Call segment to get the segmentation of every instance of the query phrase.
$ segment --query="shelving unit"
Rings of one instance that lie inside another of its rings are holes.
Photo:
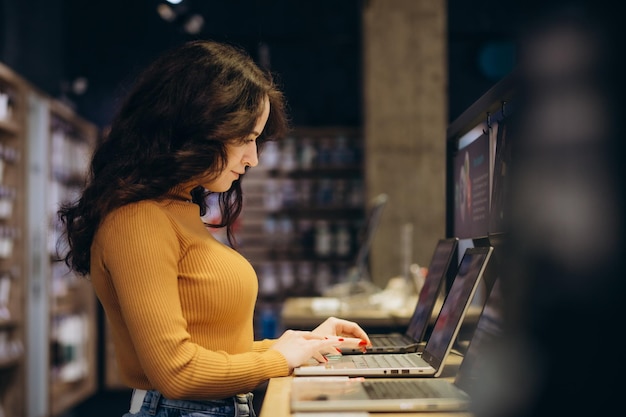
[[[21,248],[25,233],[24,208],[25,204],[24,185],[24,163],[23,159],[25,139],[25,117],[26,109],[25,86],[23,80],[8,68],[0,63],[0,416],[7,417],[23,416],[26,393],[24,352],[26,329],[26,316],[24,304],[25,281],[23,252]]]
[[[58,415],[93,394],[97,388],[96,356],[97,340],[96,298],[90,283],[86,279],[77,277],[69,272],[68,268],[61,262],[56,262],[56,242],[60,236],[56,210],[63,201],[73,200],[84,184],[91,152],[98,138],[98,129],[92,124],[78,117],[67,107],[56,101],[50,101],[51,121],[49,128],[50,146],[50,168],[48,186],[48,211],[49,230],[48,252],[51,257],[50,269],[51,325],[50,344],[52,353],[50,379],[50,402],[52,415]]]
[[[360,231],[364,220],[365,198],[363,166],[363,141],[360,129],[348,127],[297,127],[284,141],[267,143],[261,154],[259,166],[250,170],[242,183],[244,194],[244,209],[238,238],[241,253],[251,261],[259,277],[259,301],[257,305],[257,337],[272,337],[276,335],[276,317],[284,299],[293,296],[318,296],[324,289],[345,277],[355,258]]]
[[[28,306],[29,311],[28,380],[28,417],[61,415],[93,394],[97,388],[97,307],[95,295],[88,280],[71,273],[65,264],[57,259],[60,227],[56,212],[62,202],[73,199],[84,183],[90,153],[98,138],[98,128],[77,115],[67,105],[33,91],[29,96],[28,162],[29,166],[27,191],[29,198],[28,210],[29,236],[28,252],[30,256],[29,270],[30,282]]]

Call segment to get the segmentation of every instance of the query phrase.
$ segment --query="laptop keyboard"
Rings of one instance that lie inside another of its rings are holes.
[[[375,355],[369,354],[371,355],[364,355],[351,358],[357,368],[403,368],[420,366],[424,366],[423,362],[419,362],[419,359],[413,355],[397,355],[391,354]],[[418,364],[409,358],[418,360]]]
[[[373,342],[374,345],[378,347],[390,347],[399,345],[403,342],[396,338],[384,337],[376,337],[374,341]]]
[[[430,398],[437,397],[437,391],[424,381],[408,380],[378,380],[374,381],[364,381],[363,384],[368,396],[373,399],[397,399],[420,398]]]

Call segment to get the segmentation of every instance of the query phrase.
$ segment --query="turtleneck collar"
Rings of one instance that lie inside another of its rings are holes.
[[[170,189],[168,195],[175,199],[178,199],[191,202],[192,200],[191,191],[198,185],[186,184],[180,184]]]

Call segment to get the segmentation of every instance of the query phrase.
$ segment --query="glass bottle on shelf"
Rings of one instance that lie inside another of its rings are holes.
[[[294,230],[293,219],[287,216],[281,216],[278,220],[278,225],[277,236],[278,248],[280,251],[287,252],[291,250],[292,243],[294,234]]]
[[[336,167],[351,167],[354,163],[354,154],[353,150],[349,146],[348,139],[342,135],[338,135],[335,139],[335,145],[331,153],[331,164]]]
[[[365,199],[364,192],[363,180],[359,179],[353,179],[350,184],[348,200],[351,207],[362,207]]]
[[[312,286],[314,277],[313,270],[313,263],[309,261],[300,261],[297,266],[297,286],[299,295],[308,295]]]
[[[17,196],[17,191],[13,188],[7,187],[0,185],[0,220],[6,220],[11,218],[13,213],[13,208],[14,202]]]
[[[313,167],[317,153],[315,147],[310,138],[306,137],[308,138],[303,138],[300,150],[299,157],[299,163],[300,169],[305,170],[309,170]]]
[[[269,141],[264,144],[262,149],[259,154],[259,166],[264,169],[271,170],[277,169],[280,159],[280,151],[278,143],[273,141]]]
[[[333,279],[333,275],[332,270],[329,264],[324,262],[325,263],[318,263],[316,270],[314,285],[313,286],[317,294],[323,294],[329,287],[332,283]]]
[[[320,142],[319,146],[319,150],[317,153],[316,158],[317,166],[319,167],[326,168],[330,166],[332,161],[332,149],[331,140],[325,136]]]
[[[270,262],[265,262],[267,263],[262,264],[258,273],[259,278],[259,295],[267,299],[276,297],[280,291],[278,279],[274,263]]]
[[[282,202],[282,206],[286,208],[292,208],[297,206],[299,197],[299,191],[296,185],[296,180],[290,178],[286,178],[281,181],[282,187],[281,186]]]
[[[316,205],[320,207],[326,207],[332,204],[333,200],[333,181],[329,178],[323,178],[318,181],[318,186],[316,192]]]
[[[296,203],[301,207],[309,207],[313,199],[313,185],[312,180],[308,179],[298,179],[298,185],[296,189],[297,195]]]
[[[332,242],[333,238],[328,221],[324,220],[317,220],[315,226],[315,253],[317,256],[324,257],[331,255],[333,245]]]
[[[293,264],[289,261],[284,261],[280,263],[280,280],[282,292],[286,294],[293,292],[295,285],[295,281],[296,281],[293,269]]]
[[[10,106],[10,97],[8,93],[8,92],[1,88],[1,85],[0,87],[0,120],[9,120],[11,115]]]
[[[5,272],[0,277],[0,320],[9,320],[11,317],[11,312],[9,307],[9,303],[11,291],[11,276]]]
[[[343,207],[346,205],[348,194],[348,183],[346,179],[335,179],[333,182],[333,200],[332,204],[337,207]]]
[[[340,222],[337,227],[335,241],[335,251],[337,256],[341,257],[345,257],[349,255],[352,247],[351,236],[348,226],[346,222]]]
[[[263,230],[269,244],[269,248],[272,250],[275,250],[279,247],[276,243],[278,233],[277,228],[278,230],[277,221],[274,215],[268,215],[264,220],[263,226]]]
[[[265,209],[271,212],[279,210],[282,206],[282,191],[280,188],[278,179],[273,178],[267,178],[265,185],[265,192],[263,198],[264,205]]]
[[[4,181],[5,165],[5,155],[4,157],[5,152],[4,149],[5,149],[4,145],[0,142],[0,183],[1,185]]]
[[[284,140],[281,152],[280,164],[281,171],[288,172],[292,171],[298,167],[298,161],[296,145],[295,139],[292,137],[288,137]]]
[[[310,252],[314,250],[315,244],[315,230],[314,225],[312,220],[307,218],[303,218],[298,220],[297,227],[297,242],[294,242],[294,246],[297,247],[297,250],[305,254],[310,254]]]

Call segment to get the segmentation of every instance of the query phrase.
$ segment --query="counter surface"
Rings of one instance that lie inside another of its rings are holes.
[[[289,402],[292,376],[287,377],[273,378],[269,382],[259,417],[291,417],[295,415],[290,412]],[[441,378],[449,379],[452,383],[463,357],[452,352],[449,356]],[[467,412],[452,412],[442,413],[430,412],[426,414],[430,417],[472,417],[472,414]],[[411,413],[407,412],[399,413],[377,413],[369,413],[377,417],[411,417],[425,414],[423,412],[419,413]],[[338,415],[338,413],[315,413],[316,416],[327,416]]]

